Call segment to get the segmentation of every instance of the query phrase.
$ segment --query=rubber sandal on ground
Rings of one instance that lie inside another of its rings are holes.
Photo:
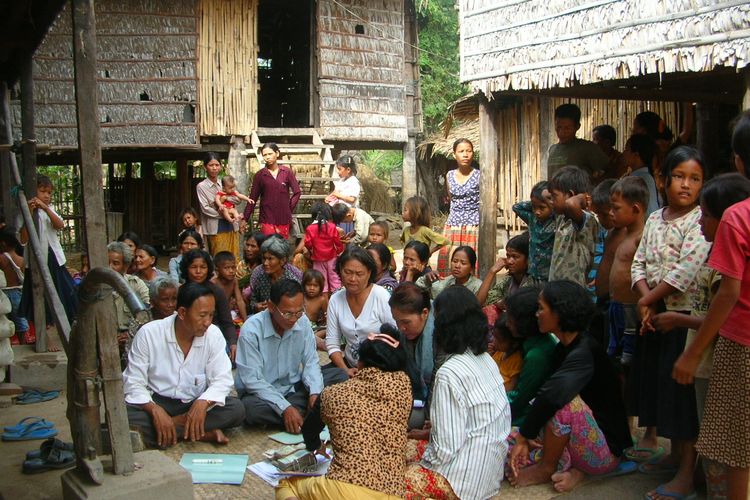
[[[664,487],[666,485],[660,485],[654,490],[654,493],[660,496],[669,498],[677,500],[693,500],[697,499],[697,495],[695,491],[685,495],[679,493],[667,491]],[[644,500],[654,500],[647,492],[644,496]]]
[[[22,432],[29,425],[36,423],[47,426],[49,428],[54,427],[54,423],[46,421],[43,417],[27,417],[19,421],[16,425],[4,427],[4,431],[15,433]]]
[[[53,449],[57,449],[65,451],[74,451],[74,447],[73,443],[65,442],[55,438],[50,438],[40,444],[39,449],[30,451],[26,453],[26,459],[45,458],[50,454]]]
[[[23,462],[22,472],[26,474],[31,474],[43,472],[50,470],[62,469],[74,466],[76,462],[74,453],[70,451],[53,448],[46,458],[40,458],[28,459]]]
[[[44,392],[39,391],[35,390],[29,390],[20,395],[16,397],[15,402],[17,404],[31,404],[48,401],[56,398],[60,396],[60,391],[56,390]]]
[[[629,474],[634,472],[638,470],[638,463],[631,461],[621,461],[616,468],[612,471],[608,473],[602,475],[597,477],[607,478],[619,476]]]
[[[678,468],[676,465],[669,463],[664,463],[664,460],[659,462],[653,462],[641,463],[638,467],[638,472],[648,475],[659,475],[676,474]]]
[[[4,432],[0,438],[4,441],[17,441],[28,440],[45,439],[56,436],[58,432],[57,429],[48,427],[40,422],[29,424],[22,432]]]
[[[644,462],[652,462],[661,458],[665,451],[663,447],[659,446],[655,448],[640,447],[634,446],[624,450],[624,456],[629,460],[641,463]]]

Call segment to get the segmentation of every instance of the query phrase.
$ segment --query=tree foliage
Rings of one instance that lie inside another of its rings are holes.
[[[467,88],[459,82],[459,44],[458,13],[455,7],[455,0],[422,0],[418,5],[417,15],[419,27],[420,73],[425,134],[436,132],[440,123],[445,118],[449,105],[467,92]]]

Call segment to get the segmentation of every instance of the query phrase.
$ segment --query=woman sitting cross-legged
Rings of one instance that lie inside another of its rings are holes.
[[[619,378],[604,349],[590,336],[585,333],[593,313],[593,305],[587,290],[570,280],[548,282],[539,296],[538,324],[540,330],[552,332],[561,340],[556,348],[552,374],[538,392],[513,444],[509,459],[510,470],[509,481],[517,487],[553,481],[556,491],[569,491],[583,479],[584,474],[599,475],[626,469],[634,463],[619,464],[623,449],[632,444],[621,394]],[[529,453],[531,449],[540,447],[543,451],[539,459],[539,453]]]
[[[404,497],[404,477],[406,450],[406,427],[412,404],[412,391],[416,380],[410,367],[404,336],[393,327],[387,328],[384,324],[383,333],[370,333],[359,347],[358,375],[350,380],[325,388],[303,424],[302,431],[307,449],[325,453],[325,444],[318,439],[324,423],[329,426],[334,457],[326,476],[282,480],[276,490],[276,500],[303,499],[319,500],[334,499],[395,499]]]
[[[434,337],[437,350],[448,357],[437,370],[433,381],[430,410],[431,428],[429,441],[409,441],[416,444],[416,456],[408,456],[406,478],[407,498],[474,499],[490,498],[499,492],[507,450],[507,437],[510,431],[510,409],[497,365],[486,351],[487,321],[474,294],[464,286],[449,286],[434,300]]]

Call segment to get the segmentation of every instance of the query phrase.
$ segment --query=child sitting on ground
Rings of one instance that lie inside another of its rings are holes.
[[[506,323],[506,316],[502,315],[495,323],[493,330],[493,338],[494,354],[491,356],[498,366],[501,375],[503,379],[506,393],[515,389],[523,366],[523,361],[521,345],[523,339],[514,337]]]
[[[515,214],[527,224],[529,231],[528,273],[531,277],[540,282],[546,282],[549,277],[549,271],[555,236],[555,218],[551,203],[551,197],[549,193],[547,181],[541,181],[532,187],[530,201],[524,201],[514,204],[512,208]]]
[[[214,265],[216,272],[216,276],[210,280],[222,289],[228,300],[233,322],[237,327],[238,333],[241,326],[247,318],[247,312],[245,303],[240,290],[236,276],[236,260],[233,254],[227,251],[223,251],[217,253],[214,257]]]
[[[431,229],[431,211],[428,202],[423,197],[415,196],[406,200],[402,214],[403,221],[411,224],[404,227],[401,237],[401,242],[405,244],[412,240],[420,241],[426,244],[430,249],[430,254],[434,253],[447,244],[451,242],[449,239]]]
[[[312,328],[316,338],[316,347],[322,351],[326,351],[325,341],[326,331],[326,318],[328,303],[328,295],[323,292],[325,288],[325,279],[322,273],[314,269],[309,269],[303,273],[302,282],[305,312],[311,323]]]
[[[22,269],[24,269],[23,248],[11,228],[5,227],[0,232],[0,267],[5,277],[5,285],[2,290],[10,301],[12,309],[7,316],[15,324],[15,337],[11,339],[12,343],[17,344],[19,340],[26,344],[34,343],[27,336],[29,332],[28,320],[19,314],[24,277]]]
[[[391,246],[387,245],[387,241],[389,236],[389,226],[387,222],[383,221],[376,221],[371,224],[369,228],[368,241],[370,245],[380,243],[386,245],[391,254],[389,268],[391,272],[395,272],[396,268],[396,264],[394,256],[395,252]]]
[[[585,287],[588,281],[586,276],[592,265],[598,229],[598,224],[593,213],[587,210],[589,193],[591,185],[589,175],[579,167],[567,166],[557,171],[548,184],[553,206],[556,216],[556,230],[549,276],[549,281],[569,279]]]
[[[404,248],[403,259],[403,267],[399,274],[399,282],[414,282],[422,276],[431,272],[432,270],[429,265],[429,259],[430,257],[429,248],[424,242],[413,240],[408,242]]]
[[[500,309],[504,309],[504,301],[507,296],[511,295],[523,286],[533,286],[538,282],[528,274],[529,232],[525,232],[508,240],[505,248],[507,256],[499,258],[486,275],[479,290],[476,295],[480,305],[496,305]],[[496,274],[503,270],[507,270],[507,274],[498,278],[493,286],[492,284]]]
[[[250,204],[256,203],[252,199],[236,191],[236,183],[233,176],[224,176],[221,181],[222,185],[222,190],[217,192],[215,196],[215,203],[219,211],[227,222],[233,223],[238,222],[243,219],[243,215],[238,212],[236,207],[242,200]]]

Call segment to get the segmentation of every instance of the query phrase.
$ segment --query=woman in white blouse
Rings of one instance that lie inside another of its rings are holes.
[[[326,349],[334,365],[347,371],[350,377],[356,376],[359,357],[358,351],[360,343],[366,339],[369,333],[380,331],[380,326],[384,323],[395,324],[389,305],[390,294],[383,288],[375,283],[377,269],[374,260],[366,250],[355,247],[343,253],[339,258],[337,267],[343,284],[343,290],[335,293],[330,297],[327,314]],[[346,340],[346,346],[343,353],[341,349],[342,338]]]
[[[417,450],[424,449],[424,453],[410,458],[406,474],[407,497],[417,497],[483,499],[492,497],[499,492],[507,449],[506,439],[510,431],[510,408],[497,366],[486,352],[486,318],[474,294],[463,286],[451,286],[439,294],[433,304],[435,313],[434,336],[437,350],[448,357],[437,371],[433,382],[430,411],[431,426],[429,440],[426,446],[417,446]]]

